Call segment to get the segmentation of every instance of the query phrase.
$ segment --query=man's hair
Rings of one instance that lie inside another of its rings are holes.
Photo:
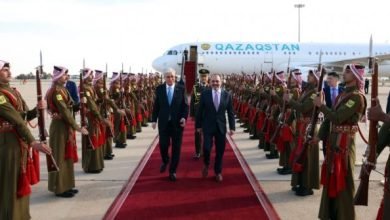
[[[176,76],[176,71],[172,68],[168,68],[164,70],[164,77],[169,73],[171,73]]]
[[[221,78],[222,78],[222,75],[218,73],[212,73],[211,75],[210,73],[210,78],[217,77],[217,76]]]
[[[332,72],[334,71],[327,73],[328,76],[332,76],[338,79],[340,78],[337,72]]]

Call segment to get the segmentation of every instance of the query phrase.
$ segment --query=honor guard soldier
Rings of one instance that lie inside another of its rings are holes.
[[[196,83],[193,87],[193,92],[191,97],[190,108],[190,115],[195,121],[196,119],[196,114],[198,111],[199,104],[200,100],[200,96],[203,91],[209,88],[209,80],[208,78],[209,74],[209,70],[205,69],[200,69],[199,72],[199,82]],[[195,131],[195,153],[193,157],[194,159],[198,159],[201,157],[202,145],[202,137],[200,132],[196,131],[196,128]]]
[[[100,108],[100,113],[102,117],[110,122],[110,127],[103,123],[103,127],[105,135],[105,143],[103,147],[103,154],[105,160],[112,160],[114,156],[112,148],[112,144],[114,135],[113,126],[113,117],[111,116],[111,112],[119,113],[125,115],[123,111],[119,109],[113,100],[109,98],[105,83],[106,76],[103,72],[99,70],[95,70],[95,76],[93,80],[93,84],[97,97],[96,103],[99,110]]]
[[[306,87],[298,100],[290,99],[290,95],[286,93],[284,96],[284,100],[288,102],[287,104],[296,112],[296,123],[294,131],[295,141],[295,147],[291,153],[292,169],[293,173],[291,181],[292,189],[297,196],[306,196],[314,194],[312,189],[319,189],[319,150],[318,143],[311,144],[304,157],[305,158],[301,169],[294,169],[295,165],[294,161],[301,156],[298,152],[303,152],[306,130],[310,123],[312,114],[314,107],[313,101],[316,96],[317,86],[320,73],[312,70],[309,70]]]
[[[267,126],[267,130],[265,134],[265,140],[267,145],[267,142],[270,146],[270,153],[265,155],[267,159],[274,159],[279,158],[279,156],[276,145],[275,144],[271,142],[271,138],[273,135],[275,131],[278,122],[278,118],[281,110],[281,107],[283,103],[283,95],[284,91],[286,88],[286,84],[285,75],[284,71],[280,71],[275,74],[275,86],[271,87],[270,94],[271,103],[270,108],[270,114],[268,120]]]
[[[44,144],[36,141],[27,126],[26,121],[30,121],[37,116],[37,108],[29,110],[24,100],[21,95],[16,89],[10,87],[11,76],[10,63],[0,60],[0,139],[1,137],[0,151],[0,219],[14,219],[19,220],[30,219],[29,206],[29,196],[31,192],[30,184],[31,180],[28,176],[28,160],[30,148],[41,151],[50,155],[51,151],[50,148]],[[45,107],[43,102],[38,104],[40,109]]]
[[[69,77],[67,68],[54,66],[53,75],[52,79],[53,83],[46,94],[46,98],[48,106],[48,112],[51,116],[52,120],[50,125],[49,136],[49,145],[52,147],[53,155],[59,167],[59,172],[50,172],[48,175],[48,187],[49,191],[53,192],[60,197],[72,197],[79,191],[73,187],[75,187],[74,167],[74,163],[78,161],[75,131],[80,132],[85,135],[88,135],[88,131],[77,124],[73,116],[74,103],[68,91],[65,87],[65,84]]]
[[[335,104],[332,109],[328,108],[322,101],[322,96],[315,98],[313,102],[331,123],[322,123],[318,137],[313,141],[318,142],[326,132],[329,132],[327,144],[326,156],[321,168],[321,183],[323,186],[319,216],[320,219],[355,219],[355,213],[353,200],[355,191],[354,184],[354,170],[356,154],[355,156],[355,135],[358,130],[358,124],[365,112],[366,108],[366,100],[363,93],[364,78],[364,66],[355,64],[349,64],[345,66],[343,76],[346,86],[344,92],[338,95]]]
[[[371,121],[380,121],[384,122],[379,131],[378,136],[376,151],[377,156],[379,156],[386,146],[390,146],[390,113],[384,113],[377,99],[377,105],[368,109],[368,119]],[[382,201],[379,208],[376,220],[385,220],[390,218],[390,184],[389,180],[390,170],[390,154],[386,163],[385,173],[384,191]],[[374,84],[371,86],[375,86]]]
[[[82,148],[82,165],[84,172],[89,173],[99,173],[103,170],[104,166],[104,159],[103,150],[105,142],[105,130],[106,126],[110,126],[108,119],[104,119],[100,113],[100,111],[96,102],[97,100],[97,94],[92,86],[92,82],[94,77],[94,71],[86,67],[83,71],[84,95],[86,99],[86,117],[88,121],[89,141],[87,141],[88,144]]]
[[[284,107],[285,109],[283,115],[280,115],[279,122],[280,129],[278,133],[275,133],[275,143],[279,152],[280,152],[279,165],[282,168],[277,168],[277,172],[282,175],[292,174],[289,158],[290,159],[291,150],[294,146],[294,141],[293,128],[296,123],[295,111],[289,106],[285,102]],[[297,101],[301,92],[302,83],[301,72],[299,69],[291,70],[287,86],[286,94],[287,92],[293,100]]]
[[[115,147],[118,148],[124,148],[127,146],[126,141],[127,131],[126,124],[125,120],[129,121],[126,115],[121,115],[118,113],[113,112],[114,120],[114,142],[116,143]],[[121,94],[121,78],[119,73],[115,72],[114,71],[110,82],[110,98],[114,100],[115,100],[115,104],[121,109],[125,106],[121,103],[123,103],[123,98]]]
[[[136,128],[137,124],[136,113],[136,106],[138,106],[137,99],[135,92],[135,91],[132,85],[136,82],[136,77],[134,73],[129,73],[129,74],[125,81],[125,100],[127,108],[126,111],[127,118],[129,119],[129,124],[127,127],[127,139],[135,139],[136,137]]]

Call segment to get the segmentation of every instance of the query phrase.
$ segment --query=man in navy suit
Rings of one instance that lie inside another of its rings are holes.
[[[323,90],[325,97],[325,101],[326,105],[328,108],[332,108],[338,95],[343,92],[344,88],[338,84],[339,80],[339,75],[335,72],[329,72],[327,75],[326,83],[323,89]],[[322,148],[324,156],[325,156],[326,152],[326,147],[327,137],[326,137],[322,140],[323,144],[323,148]],[[324,123],[329,123],[329,121],[325,119]]]
[[[164,74],[165,82],[156,88],[154,106],[152,116],[152,128],[156,129],[156,122],[158,121],[160,152],[162,163],[160,167],[160,173],[165,172],[166,169],[169,162],[169,158],[168,149],[171,142],[172,144],[172,150],[169,171],[169,179],[172,181],[176,181],[176,170],[179,162],[183,132],[188,114],[188,106],[186,97],[184,87],[175,84],[175,70],[171,69],[167,69]]]
[[[227,132],[226,123],[226,112],[228,116],[229,128],[229,135],[233,135],[235,130],[235,122],[231,94],[221,88],[222,83],[220,74],[212,74],[210,78],[211,80],[211,85],[212,89],[208,89],[202,92],[199,105],[196,121],[196,125],[197,131],[203,134],[204,167],[202,171],[202,175],[204,178],[208,176],[208,169],[210,162],[210,154],[214,140],[216,148],[216,152],[214,170],[217,182],[222,182],[222,163],[226,142],[225,136]]]

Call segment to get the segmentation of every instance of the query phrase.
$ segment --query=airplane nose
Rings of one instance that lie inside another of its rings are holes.
[[[156,70],[160,72],[162,72],[164,68],[166,65],[161,57],[157,58],[152,62],[152,67]]]

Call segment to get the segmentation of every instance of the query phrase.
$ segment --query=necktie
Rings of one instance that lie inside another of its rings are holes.
[[[214,99],[213,100],[216,111],[218,111],[219,103],[218,97],[218,93],[216,90],[214,93]]]
[[[336,92],[336,88],[333,87],[332,90],[332,97],[331,95],[332,103],[332,107],[335,103],[335,101],[337,96]]]
[[[168,101],[169,105],[171,105],[172,99],[172,88],[170,85],[168,88],[168,95],[167,93],[168,97]]]

